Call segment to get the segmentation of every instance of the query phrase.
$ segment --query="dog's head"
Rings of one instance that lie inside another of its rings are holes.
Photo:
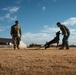
[[[61,34],[59,30],[57,33],[56,31],[56,36],[59,36]]]

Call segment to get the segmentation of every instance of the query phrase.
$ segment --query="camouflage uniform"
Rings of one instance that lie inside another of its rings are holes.
[[[63,49],[65,45],[67,50],[68,49],[69,49],[68,41],[69,35],[70,37],[70,32],[68,28],[64,25],[61,24],[60,29],[62,32],[63,38],[62,40],[63,44],[62,42],[62,47]]]
[[[15,26],[14,24],[11,28],[11,30],[10,34],[11,34],[14,46],[14,49],[16,49],[16,46],[19,50],[19,46],[21,38],[21,27],[19,27],[19,26],[15,24]]]

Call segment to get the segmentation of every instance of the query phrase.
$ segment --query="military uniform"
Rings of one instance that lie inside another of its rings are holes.
[[[70,32],[68,28],[64,25],[61,24],[60,27],[60,31],[61,29],[63,37],[62,41],[63,43],[62,42],[62,47],[63,49],[65,45],[67,50],[68,49],[69,49],[68,41],[69,35],[70,37]]]
[[[15,26],[14,24],[11,28],[11,30],[10,34],[11,34],[14,46],[14,49],[16,49],[16,46],[19,50],[19,46],[21,38],[21,27],[15,24]]]

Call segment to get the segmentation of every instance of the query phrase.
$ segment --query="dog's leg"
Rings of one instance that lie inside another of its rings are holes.
[[[46,49],[50,47],[50,44],[46,44],[45,46],[45,50]]]
[[[57,42],[57,44],[56,49],[58,46],[59,42]]]

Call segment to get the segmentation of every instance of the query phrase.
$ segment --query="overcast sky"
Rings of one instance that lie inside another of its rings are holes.
[[[61,22],[61,23],[66,25],[70,30],[71,34],[69,40],[69,44],[76,44],[76,0],[0,0],[0,37],[7,38],[11,38],[10,33],[10,29],[13,24],[14,26],[15,21],[18,20],[19,22],[19,24],[22,30],[22,41],[26,43],[27,44],[36,43],[40,44],[44,44],[46,41],[50,41],[51,40],[55,37],[55,33],[60,30],[57,26],[56,24],[57,22]],[[62,35],[60,35],[60,42],[61,44],[62,36]]]

